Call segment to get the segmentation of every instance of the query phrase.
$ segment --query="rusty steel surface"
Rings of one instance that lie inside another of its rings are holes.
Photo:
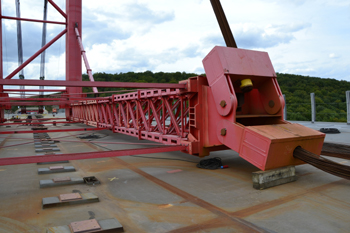
[[[74,233],[78,233],[89,232],[102,229],[101,228],[101,227],[97,221],[96,219],[90,219],[92,220],[88,220],[76,222],[72,222],[70,225],[71,228]]]
[[[177,152],[154,154],[149,157],[167,158],[168,160],[133,157],[106,158],[70,161],[72,165],[77,168],[77,172],[66,174],[70,176],[96,176],[101,182],[101,186],[88,186],[83,184],[46,189],[40,189],[37,184],[40,179],[48,179],[63,176],[58,174],[48,175],[39,175],[35,172],[37,168],[46,166],[33,164],[0,167],[1,185],[0,194],[2,198],[0,205],[0,232],[23,232],[40,233],[49,227],[67,225],[72,222],[87,220],[92,216],[96,219],[117,218],[124,227],[124,232],[276,232],[342,232],[350,227],[347,215],[350,204],[348,193],[350,186],[349,181],[325,173],[307,164],[295,167],[299,181],[260,191],[252,188],[250,173],[259,170],[238,156],[238,154],[230,150],[215,152],[211,156],[221,156],[223,164],[228,165],[229,169],[207,170],[195,168],[199,158]],[[73,189],[82,193],[91,192],[99,196],[100,202],[86,205],[60,207],[59,211],[55,208],[42,210],[40,205],[42,197],[57,196],[61,193],[71,193]],[[103,147],[67,141],[59,143],[62,153],[93,152],[104,152],[105,148],[113,150],[138,149],[142,145],[102,144]],[[106,130],[99,132],[105,136],[95,141],[137,143],[138,139],[127,135],[117,134]],[[30,145],[21,145],[12,150],[0,149],[0,157],[16,156],[20,153],[27,157],[33,154],[34,148]],[[10,135],[4,145],[15,143],[17,137],[23,138],[23,135]],[[49,133],[52,138],[72,134],[69,132]],[[182,159],[196,162],[189,162],[169,159]],[[183,171],[174,173],[167,173],[178,169]],[[334,159],[343,164],[344,160]],[[73,135],[71,139],[78,140]]]

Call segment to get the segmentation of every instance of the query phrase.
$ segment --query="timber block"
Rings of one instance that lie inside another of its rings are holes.
[[[284,167],[265,171],[260,171],[254,172],[252,173],[253,187],[260,190],[265,189],[279,185],[295,181],[297,180],[297,178],[295,174],[295,166],[286,166],[288,167]]]
[[[124,232],[123,227],[119,222],[117,219],[113,218],[110,219],[98,220],[97,221],[101,228],[102,229],[94,231],[92,232],[101,233],[111,233]],[[47,228],[47,229],[46,233],[70,233],[72,232],[69,225],[65,225],[67,226],[60,226]]]
[[[66,206],[78,204],[84,204],[88,203],[99,202],[99,197],[91,193],[82,193],[81,195],[80,193],[81,199],[74,199],[66,201],[61,201],[59,197],[60,196],[55,197],[51,197],[43,198],[42,201],[42,208],[44,209],[54,207]]]
[[[52,170],[52,168],[50,171],[50,168],[38,168],[38,174],[48,174],[53,173],[70,172],[74,172],[77,170],[72,166],[67,166],[63,167],[63,169],[56,169]]]
[[[53,187],[60,186],[76,184],[83,184],[85,183],[83,178],[71,178],[71,179],[66,181],[56,182],[52,179],[53,180],[41,180],[39,181],[40,187],[41,188]]]

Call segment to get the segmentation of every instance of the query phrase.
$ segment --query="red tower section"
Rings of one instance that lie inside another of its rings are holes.
[[[75,27],[77,26],[81,37],[82,33],[82,0],[66,0],[67,23],[66,44],[66,81],[82,81],[82,71],[81,52],[77,42],[77,36],[76,38]],[[82,95],[73,95],[78,93],[82,93],[82,87],[67,87],[66,90],[67,90],[68,98],[76,97],[80,97]],[[67,119],[71,116],[70,106],[65,106]]]

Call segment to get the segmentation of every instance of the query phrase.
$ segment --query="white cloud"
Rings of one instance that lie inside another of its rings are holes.
[[[332,54],[329,54],[329,58],[339,58],[339,56],[334,53],[330,53]]]
[[[150,70],[155,71],[182,71],[203,73],[202,60],[214,45],[225,45],[213,11],[209,1],[197,0],[151,0],[104,0],[103,4],[94,0],[83,0],[83,41],[91,67],[94,72],[121,72]],[[350,58],[348,38],[350,38],[350,20],[348,12],[350,6],[348,0],[331,1],[319,0],[270,1],[256,0],[247,1],[229,0],[221,0],[224,9],[237,43],[240,48],[263,50],[268,52],[277,72],[286,72],[312,76],[350,80],[350,75],[348,62]],[[6,71],[16,67],[17,58],[15,33],[16,27],[14,21],[4,20],[7,35],[7,39],[3,38],[7,55],[4,66]],[[48,54],[48,77],[64,79],[64,72],[57,72],[57,69],[64,69],[64,40],[52,47]],[[41,46],[41,24],[28,23],[29,28],[23,29],[25,35],[24,50],[27,57]],[[30,18],[40,18],[42,14],[42,1],[38,0],[22,1],[23,16]],[[2,0],[4,14],[13,16],[15,7],[13,0]],[[38,66],[34,64],[24,72],[29,76],[37,78]],[[50,7],[49,19],[59,21],[63,20],[61,16]],[[61,28],[49,26],[49,34],[51,38],[59,32]],[[57,4],[64,9],[65,5],[65,0],[55,0]],[[343,59],[330,59],[339,57]]]

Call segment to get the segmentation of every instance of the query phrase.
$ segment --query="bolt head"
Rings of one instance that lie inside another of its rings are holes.
[[[226,106],[226,102],[227,101],[223,100],[220,102],[220,106],[224,108]]]
[[[221,136],[225,136],[226,134],[226,128],[222,128],[221,131]]]

